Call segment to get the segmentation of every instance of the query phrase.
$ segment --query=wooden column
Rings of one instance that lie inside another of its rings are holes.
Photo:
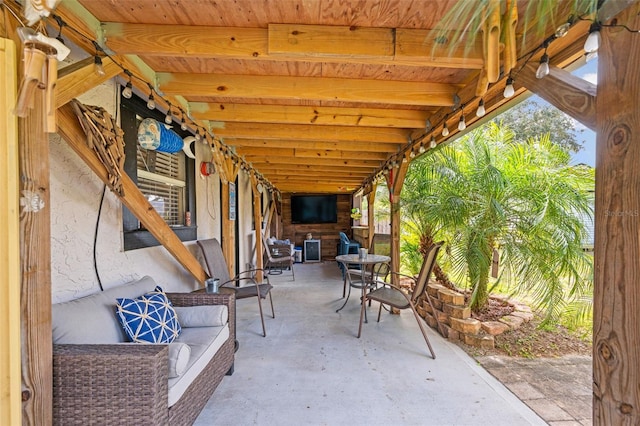
[[[222,248],[229,270],[229,272],[232,277],[236,275],[235,270],[236,261],[235,254],[236,237],[235,234],[235,219],[230,219],[230,184],[235,182],[238,170],[238,166],[234,165],[231,159],[228,158],[223,161],[223,165],[227,179],[226,182],[221,180],[222,186],[221,192],[222,200],[221,204],[222,212]],[[236,188],[235,201],[237,214],[237,192],[238,188]]]
[[[0,425],[16,425],[22,422],[20,367],[21,348],[20,337],[20,277],[19,210],[18,199],[19,195],[17,118],[10,112],[16,101],[17,76],[16,47],[12,40],[0,39],[0,128],[4,129],[0,133],[0,207],[0,246],[0,318],[0,391]]]
[[[377,185],[378,184],[372,184],[369,191],[366,195],[367,199],[368,217],[368,224],[367,222],[368,230],[368,246],[371,251],[372,247],[373,249],[372,244],[375,233],[375,211],[374,207]]]
[[[263,263],[264,255],[263,257],[262,226],[262,220],[261,199],[262,195],[257,186],[258,182],[255,175],[255,171],[253,169],[250,174],[253,200],[253,209],[255,228],[255,235],[256,241],[255,245],[256,261],[256,269],[259,269],[256,274],[256,280],[261,283],[263,279],[263,272],[260,270],[263,269]]]
[[[596,192],[594,269],[593,420],[595,425],[640,424],[640,181],[640,34],[628,32],[622,28],[603,28],[601,46],[599,50],[597,101]],[[617,22],[633,29],[640,28],[640,5],[637,3],[618,16]]]
[[[50,203],[49,137],[45,130],[44,113],[45,92],[37,89],[34,96],[34,108],[29,111],[28,116],[19,120],[20,191],[26,206],[22,208],[20,222],[21,294],[23,424],[30,425],[52,424],[52,353],[51,308]]]
[[[398,272],[400,269],[400,229],[401,225],[400,204],[400,195],[409,166],[409,162],[404,162],[400,161],[399,166],[392,169],[387,177],[389,188],[390,205],[391,227],[391,245],[390,249],[391,255],[391,270]],[[393,284],[397,284],[397,275],[392,275]]]

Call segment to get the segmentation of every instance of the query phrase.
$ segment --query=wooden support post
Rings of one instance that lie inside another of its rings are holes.
[[[21,295],[23,424],[28,425],[52,424],[52,380],[51,285],[50,224],[50,200],[49,139],[44,126],[45,106],[45,91],[36,89],[34,97],[34,108],[29,110],[27,117],[19,119],[19,147],[20,189],[25,205],[22,209],[20,223]]]
[[[257,186],[258,183],[255,175],[255,171],[251,169],[251,175],[250,173],[253,199],[253,209],[255,228],[255,235],[256,241],[255,245],[256,261],[256,269],[260,270],[256,274],[256,281],[261,282],[263,281],[263,273],[261,270],[264,266],[263,263],[264,255],[263,257],[262,227],[261,194]]]
[[[593,421],[595,425],[640,424],[640,269],[640,167],[640,76],[637,71],[640,66],[640,36],[620,28],[607,28],[602,33],[602,42],[599,50],[597,99],[596,194],[595,222],[593,352]],[[630,28],[640,28],[640,4],[636,3],[617,17],[619,23],[623,23]]]
[[[367,193],[368,222],[368,246],[370,250],[375,248],[372,247],[373,240],[375,233],[375,210],[374,206],[377,186],[374,182],[372,185],[371,191]]]
[[[398,272],[400,269],[400,228],[401,224],[400,205],[400,195],[409,166],[410,162],[404,162],[400,161],[398,168],[394,168],[387,177],[389,186],[391,225],[391,245],[390,249],[391,257],[391,270]],[[398,279],[397,275],[392,275],[392,284],[398,285]]]
[[[227,178],[227,182],[222,181],[222,200],[221,204],[222,212],[222,248],[229,270],[231,277],[235,276],[236,266],[235,249],[236,243],[235,218],[232,219],[230,215],[231,202],[235,203],[234,208],[237,213],[237,188],[235,188],[236,192],[233,196],[233,200],[229,200],[232,195],[230,189],[232,184],[235,187],[235,181],[238,171],[237,165],[234,165],[230,158],[227,158],[222,161],[224,173]]]
[[[0,236],[0,254],[0,315],[0,384],[0,425],[16,425],[22,423],[20,365],[21,350],[20,337],[20,256],[19,207],[18,203],[19,191],[17,117],[10,112],[16,102],[17,70],[16,49],[12,40],[0,39],[0,128],[4,129],[0,134],[0,206]]]

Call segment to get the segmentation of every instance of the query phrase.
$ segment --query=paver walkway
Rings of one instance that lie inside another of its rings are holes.
[[[559,358],[524,359],[499,356],[487,356],[475,358],[481,365],[531,408],[550,425],[592,425],[592,358],[588,356],[566,356]]]

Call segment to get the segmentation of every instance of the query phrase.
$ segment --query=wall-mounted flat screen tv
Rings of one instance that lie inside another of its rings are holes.
[[[292,223],[297,224],[330,223],[337,223],[337,195],[291,195],[291,211]]]

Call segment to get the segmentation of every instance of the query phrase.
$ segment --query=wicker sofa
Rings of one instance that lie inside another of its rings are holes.
[[[188,425],[192,424],[224,376],[233,372],[235,340],[235,297],[233,293],[208,294],[203,292],[187,293],[166,293],[174,307],[213,305],[226,305],[228,310],[227,324],[219,327],[200,327],[189,334],[183,329],[177,341],[185,336],[185,343],[191,347],[189,363],[185,372],[177,378],[169,378],[169,346],[164,344],[129,343],[115,315],[115,298],[134,298],[153,290],[156,284],[149,276],[139,280],[93,295],[52,306],[53,338],[53,404],[54,424],[65,425],[117,424]],[[192,343],[188,338],[195,335],[199,339],[211,339],[210,343]]]

